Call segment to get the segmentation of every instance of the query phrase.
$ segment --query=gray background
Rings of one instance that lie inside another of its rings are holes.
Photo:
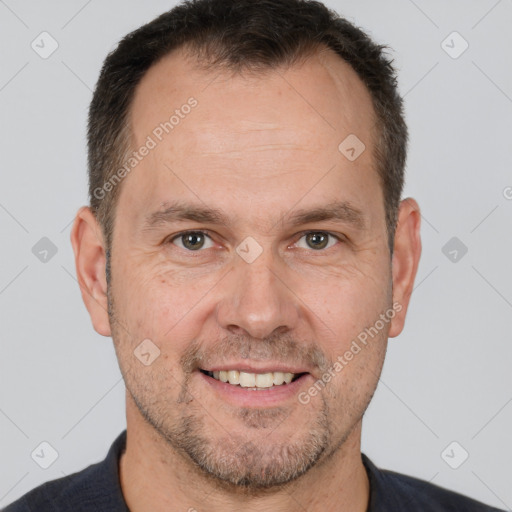
[[[363,450],[377,465],[423,478],[502,508],[512,508],[512,441],[511,315],[512,311],[512,199],[511,147],[512,119],[512,4],[510,0],[455,1],[329,1],[331,6],[393,48],[411,134],[406,193],[419,201],[423,216],[423,252],[405,329],[399,337],[391,340],[382,378],[363,425]],[[88,103],[103,60],[121,36],[174,5],[168,1],[32,1],[0,0],[0,88],[1,150],[0,227],[2,235],[0,277],[1,352],[0,363],[0,508],[40,483],[72,473],[104,458],[113,439],[125,426],[123,385],[110,339],[95,334],[80,296],[69,239],[71,222],[78,207],[86,202],[85,123]],[[47,469],[42,469],[30,456],[43,440],[55,448],[59,458]],[[45,60],[30,47],[43,30],[49,32],[60,46]],[[58,251],[42,262],[31,249],[43,237],[49,238]],[[441,43],[455,30],[470,44],[459,58],[451,58],[463,48],[463,41],[454,36]],[[452,237],[458,237],[457,262],[451,248],[441,250]],[[470,456],[457,470],[448,466],[460,463],[463,448]],[[455,440],[458,444],[453,451],[442,452]],[[462,257],[461,242],[469,249]]]

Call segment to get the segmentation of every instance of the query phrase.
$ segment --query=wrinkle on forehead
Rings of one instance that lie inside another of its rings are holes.
[[[137,88],[132,106],[131,116],[137,142],[143,141],[148,133],[191,96],[195,97],[199,104],[193,111],[189,120],[185,120],[172,135],[178,137],[180,132],[188,132],[187,136],[197,136],[202,139],[203,133],[195,133],[190,125],[201,123],[205,126],[218,124],[216,117],[221,113],[223,120],[222,132],[236,133],[255,136],[259,132],[271,133],[276,130],[302,131],[310,124],[310,131],[330,133],[340,131],[340,135],[347,127],[352,132],[363,131],[365,124],[373,125],[373,106],[370,93],[350,65],[333,52],[329,50],[315,54],[299,65],[286,68],[277,68],[261,74],[248,76],[230,74],[228,79],[225,71],[213,77],[200,69],[181,52],[173,52],[149,69]],[[285,118],[290,118],[290,114],[294,115],[296,122],[290,125]],[[276,104],[278,98],[282,98],[282,105]]]
[[[288,203],[291,208],[305,193],[309,199],[315,194],[320,198],[338,189],[338,196],[363,205],[369,195],[381,198],[370,149],[373,123],[373,106],[367,89],[350,66],[333,53],[326,52],[299,66],[247,78],[235,74],[228,80],[224,74],[216,80],[193,67],[177,53],[165,58],[148,71],[137,90],[131,114],[133,128],[139,142],[143,142],[154,127],[192,96],[199,102],[136,168],[128,179],[127,188],[130,206],[126,212],[135,215],[134,206],[139,205],[140,209],[153,208],[160,200],[192,194],[218,204],[228,203],[233,206],[238,202],[245,209],[249,203],[255,211],[266,212]],[[351,163],[341,155],[338,149],[339,143],[351,133],[356,134],[370,150]]]

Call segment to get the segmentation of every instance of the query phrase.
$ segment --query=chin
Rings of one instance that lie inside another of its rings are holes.
[[[278,431],[279,422],[272,428],[264,428],[264,424],[269,421],[275,422],[275,414],[269,418],[269,411],[253,411],[245,412],[244,428],[246,432],[239,428],[234,432],[228,431],[221,427],[217,431],[217,435],[208,435],[204,418],[200,420],[194,415],[184,417],[175,428],[164,434],[167,441],[185,457],[204,476],[217,481],[218,485],[237,488],[242,491],[255,492],[280,487],[297,479],[318,463],[331,445],[326,417],[323,413],[311,428],[304,427],[304,432],[292,431],[287,436],[285,431]],[[247,419],[255,424],[247,427]]]

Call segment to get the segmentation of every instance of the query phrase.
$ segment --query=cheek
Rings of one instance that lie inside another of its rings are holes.
[[[332,356],[344,351],[347,344],[366,328],[372,326],[391,305],[391,279],[389,269],[383,264],[379,268],[375,262],[362,266],[329,272],[324,269],[321,276],[317,274],[315,279],[309,279],[305,273],[297,283],[298,294],[305,305],[312,313],[310,320],[326,333],[327,337],[323,343],[326,347],[326,351]]]
[[[113,277],[113,292],[116,314],[126,325],[134,340],[149,338],[166,352],[180,353],[200,331],[201,324],[197,320],[197,314],[201,312],[207,302],[208,291],[213,289],[221,276],[206,269],[191,269],[170,270],[168,265],[160,262],[148,263],[152,259],[146,255],[130,261],[126,261],[118,266]]]
[[[213,296],[219,298],[219,287],[227,268],[214,268],[210,265],[199,265],[193,268],[170,268],[170,264],[160,254],[148,254],[141,251],[113,265],[113,285],[116,313],[126,323],[136,339],[148,338],[176,353],[182,351],[187,344],[201,333],[201,328],[215,307]],[[313,336],[329,355],[337,355],[350,340],[377,318],[388,305],[386,301],[389,292],[390,272],[383,260],[375,257],[375,251],[366,249],[353,256],[357,264],[333,265],[300,265],[299,269],[290,268],[281,275],[298,297],[291,295],[285,300],[296,301]]]

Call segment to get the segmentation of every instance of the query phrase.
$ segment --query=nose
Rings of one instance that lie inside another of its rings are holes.
[[[255,261],[248,263],[238,256],[234,264],[235,268],[228,274],[223,282],[223,292],[217,306],[217,321],[221,327],[235,334],[245,335],[257,339],[263,339],[271,335],[276,331],[283,333],[295,328],[299,318],[299,300],[286,279],[286,268],[278,265],[270,249],[265,249]]]

